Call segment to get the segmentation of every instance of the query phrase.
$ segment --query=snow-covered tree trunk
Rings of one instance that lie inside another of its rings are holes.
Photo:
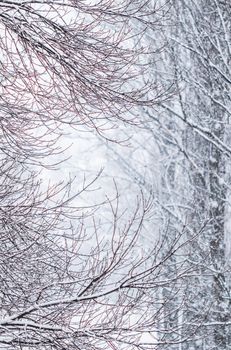
[[[228,204],[227,195],[229,186],[226,171],[229,163],[230,153],[229,145],[226,143],[228,130],[230,107],[229,85],[231,80],[229,64],[230,58],[230,6],[224,1],[200,1],[196,2],[180,0],[174,2],[176,25],[179,29],[170,36],[176,51],[175,60],[179,90],[178,107],[172,109],[172,115],[183,121],[185,125],[185,138],[184,145],[185,153],[188,164],[188,175],[182,185],[188,187],[189,201],[192,209],[184,214],[189,216],[191,225],[196,232],[206,222],[206,227],[198,241],[194,246],[193,263],[198,264],[199,270],[191,286],[185,290],[192,295],[192,301],[185,313],[184,322],[194,325],[197,318],[201,323],[200,338],[185,345],[186,349],[201,349],[203,345],[205,349],[228,349],[230,342],[228,334],[228,324],[230,312],[229,289],[227,277],[227,268],[225,244],[225,228],[226,212]]]

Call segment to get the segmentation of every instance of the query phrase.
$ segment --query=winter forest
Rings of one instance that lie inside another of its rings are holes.
[[[231,0],[4,0],[0,4],[0,231],[0,350],[231,350],[231,102]]]

